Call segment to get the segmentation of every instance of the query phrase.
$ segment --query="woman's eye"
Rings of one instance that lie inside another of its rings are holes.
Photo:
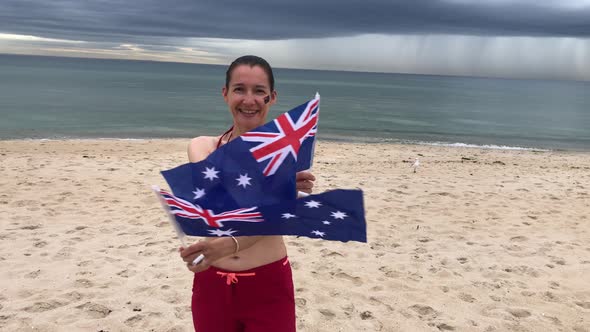
[[[240,87],[237,87],[232,91],[237,92],[243,92],[244,90],[244,89]]]

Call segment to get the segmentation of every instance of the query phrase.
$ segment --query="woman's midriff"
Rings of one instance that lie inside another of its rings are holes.
[[[240,271],[247,270],[274,262],[286,256],[287,252],[282,236],[263,236],[262,238],[249,248],[242,250],[237,254],[226,257],[215,262],[213,266],[230,271]],[[235,237],[239,240],[239,237]]]

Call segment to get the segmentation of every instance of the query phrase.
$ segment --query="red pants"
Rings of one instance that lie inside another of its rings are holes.
[[[192,308],[193,321],[196,332],[234,332],[238,331],[251,332],[277,331],[284,332],[292,332],[296,331],[294,293],[291,268],[286,257],[278,261],[249,270],[236,272],[228,271],[212,267],[202,272],[195,274],[193,285]]]

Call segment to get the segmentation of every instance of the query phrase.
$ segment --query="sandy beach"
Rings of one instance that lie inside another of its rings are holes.
[[[298,331],[590,331],[590,153],[502,150],[403,145],[318,142],[315,161],[316,193],[335,188],[360,188],[364,189],[369,243],[341,243],[291,237],[286,239],[295,279]],[[179,243],[150,187],[153,183],[166,187],[159,171],[185,163],[187,140],[96,140],[32,141],[0,141],[0,331],[192,331],[190,304],[192,277],[176,253]],[[422,164],[415,174],[411,166],[417,156]]]

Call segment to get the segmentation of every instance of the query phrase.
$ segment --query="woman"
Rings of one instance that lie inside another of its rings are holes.
[[[180,253],[189,270],[195,273],[193,285],[192,310],[195,330],[202,332],[229,331],[295,331],[295,310],[293,285],[290,265],[287,259],[287,252],[282,236],[249,236],[247,237],[227,237],[210,239],[196,243],[186,248],[181,248]],[[235,60],[227,69],[225,85],[222,89],[222,94],[233,118],[233,127],[221,136],[215,137],[196,137],[190,143],[188,149],[189,160],[194,163],[203,160],[218,147],[267,122],[266,117],[270,108],[277,101],[277,93],[274,89],[274,78],[271,67],[264,59],[254,56],[244,56]],[[296,178],[297,190],[310,193],[313,186],[314,176],[308,172],[299,172]],[[198,265],[192,265],[193,260],[202,253],[206,258]]]

